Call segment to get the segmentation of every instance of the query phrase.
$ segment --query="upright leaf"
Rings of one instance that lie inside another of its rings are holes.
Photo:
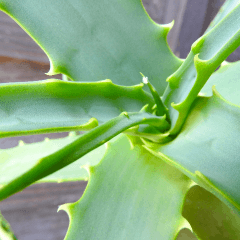
[[[197,40],[192,46],[191,51],[186,59],[179,69],[171,76],[167,80],[169,83],[164,95],[164,99],[165,103],[169,109],[169,112],[172,124],[170,132],[173,135],[178,134],[187,116],[189,110],[193,102],[204,85],[211,75],[217,68],[240,44],[240,3],[238,3],[232,11],[210,31]]]
[[[239,122],[240,116],[240,107],[231,104],[225,100],[214,90],[214,95],[209,98],[198,98],[195,103],[186,121],[180,134],[172,141],[158,148],[159,153],[157,155],[171,164],[175,165],[198,184],[214,194],[232,208],[240,215],[240,190],[239,192],[240,180],[239,172],[240,166],[240,157],[239,153],[240,145],[240,126]]]

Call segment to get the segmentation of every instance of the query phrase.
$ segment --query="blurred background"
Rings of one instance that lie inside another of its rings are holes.
[[[9,221],[18,239],[23,240],[63,240],[68,226],[68,217],[66,213],[62,211],[57,213],[58,206],[65,203],[77,201],[82,194],[86,186],[87,182],[73,182],[69,183],[58,183],[36,184],[0,203],[0,209],[5,218]],[[192,43],[203,34],[225,0],[143,0],[143,3],[151,18],[156,22],[162,24],[170,23],[174,19],[175,23],[173,28],[168,35],[168,41],[171,48],[175,54],[181,58],[185,58],[190,50]],[[15,82],[41,80],[50,78],[44,74],[49,71],[49,63],[48,59],[44,53],[35,43],[13,20],[2,12],[0,14],[0,82]],[[195,218],[199,219],[198,226],[192,226],[197,229],[200,225],[203,230],[201,234],[208,232],[210,240],[231,239],[238,240],[239,236],[240,223],[232,212],[212,195],[199,187],[194,187],[189,193],[185,205],[189,207],[184,209],[183,214],[190,221]],[[54,138],[64,137],[68,133],[59,133],[57,134],[49,134],[0,139],[0,148],[3,149],[16,146],[21,138],[25,143],[42,141],[45,137]],[[196,239],[189,230],[183,230],[179,235],[178,240],[185,240]],[[228,61],[235,61],[240,59],[240,47],[228,58]],[[229,235],[227,229],[236,228],[236,235]],[[210,227],[210,222],[215,224],[215,227]],[[229,225],[229,219],[232,219],[232,224]],[[53,78],[61,78],[60,75]],[[210,199],[213,204],[209,205]]]

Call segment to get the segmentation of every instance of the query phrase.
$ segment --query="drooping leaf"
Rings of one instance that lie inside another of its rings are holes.
[[[66,146],[78,138],[79,136],[71,134],[65,138],[51,140],[47,139],[42,142],[27,144],[20,142],[19,146],[9,149],[0,149],[0,184],[4,185],[10,182],[16,178],[20,176],[29,170],[41,159],[57,151]],[[90,165],[94,165],[98,163],[101,159],[104,154],[106,149],[104,145],[102,145],[84,156],[79,160],[64,168],[38,181],[43,182],[49,182],[47,181],[55,182],[70,181],[85,180],[89,177],[87,171],[83,168],[80,167],[87,164]]]
[[[182,61],[175,57],[166,43],[167,34],[171,26],[160,26],[153,22],[147,14],[140,0],[115,0],[107,2],[103,0],[96,1],[92,0],[87,1],[83,0],[64,0],[60,1],[38,0],[17,0],[13,1],[5,0],[0,0],[0,9],[10,15],[38,43],[49,57],[51,64],[50,75],[59,73],[63,73],[72,79],[78,81],[97,81],[105,79],[110,79],[115,83],[128,86],[138,84],[139,72],[142,72],[151,78],[154,85],[161,95],[166,87],[165,79],[179,67]]]
[[[129,239],[133,240],[154,239],[175,239],[180,229],[187,226],[186,221],[181,214],[183,204],[185,196],[191,184],[191,180],[175,168],[170,166],[166,163],[148,152],[141,145],[131,145],[126,136],[122,134],[115,142],[108,144],[108,148],[104,157],[97,166],[89,168],[90,176],[90,180],[83,196],[80,200],[74,203],[61,206],[60,209],[66,210],[70,219],[70,225],[65,240],[86,239],[99,239],[112,240]]]
[[[194,232],[201,238],[198,239],[209,240],[221,240],[240,239],[240,219],[238,215],[232,211],[229,207],[212,194],[199,186],[195,185],[188,191],[184,205],[182,213],[183,217],[187,219],[191,226]]]
[[[165,119],[165,117],[158,117],[149,113],[145,112],[135,113],[129,113],[123,112],[120,116],[116,117],[84,134],[80,136],[74,141],[57,151],[45,157],[40,158],[30,169],[26,169],[25,173],[22,172],[21,175],[12,180],[11,182],[5,185],[0,188],[0,201],[15,193],[23,189],[33,183],[67,166],[82,157],[89,152],[102,145],[106,142],[122,132],[127,129],[136,125],[143,124],[149,124],[154,125],[158,127],[159,131],[165,131],[169,128],[169,124]]]
[[[214,90],[213,96],[209,98],[198,98],[195,102],[182,129],[180,134],[173,141],[161,146],[157,151],[159,151],[157,155],[171,164],[175,165],[198,184],[214,194],[239,214],[240,214],[240,178],[239,174],[240,164],[240,157],[239,153],[240,145],[240,107],[231,104],[225,100]]]
[[[170,133],[174,135],[178,134],[187,116],[187,114],[193,102],[208,79],[216,69],[240,44],[240,3],[238,3],[232,11],[210,31],[197,40],[192,46],[191,51],[186,59],[179,69],[172,75],[168,79],[169,84],[163,96],[165,103],[169,109],[170,118],[172,123]]]
[[[211,76],[201,91],[201,93],[205,96],[212,96],[212,86],[216,85],[215,86],[218,92],[227,100],[234,104],[239,105],[240,105],[240,98],[239,94],[240,90],[240,61],[233,63],[226,63],[226,62],[213,74]]]
[[[2,84],[0,86],[0,137],[6,137],[19,135],[36,134],[49,132],[53,132],[77,130],[88,130],[97,126],[99,121],[100,124],[109,120],[117,116],[123,111],[134,112],[138,112],[146,104],[153,106],[154,102],[150,96],[142,90],[143,84],[130,87],[126,87],[115,85],[109,80],[93,83],[85,83],[69,82],[57,80],[47,80],[35,82]]]

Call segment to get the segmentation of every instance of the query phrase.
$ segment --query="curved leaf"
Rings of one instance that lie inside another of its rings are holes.
[[[191,226],[194,232],[201,238],[198,239],[209,240],[221,240],[240,239],[240,220],[239,215],[235,214],[227,205],[222,202],[215,196],[209,192],[199,186],[195,185],[188,191],[184,205],[182,215],[187,219]]]
[[[0,137],[6,137],[19,135],[36,134],[50,132],[59,132],[75,130],[88,130],[97,126],[99,121],[100,124],[109,120],[117,116],[123,111],[134,112],[138,112],[146,103],[153,107],[154,101],[147,93],[142,90],[143,84],[130,87],[126,87],[115,85],[109,80],[93,83],[85,83],[69,82],[57,80],[46,80],[44,81],[22,83],[0,84]]]
[[[136,113],[128,113],[124,112],[119,116],[110,120],[109,121],[82,135],[77,139],[71,143],[59,150],[49,155],[38,160],[31,168],[21,175],[16,178],[6,185],[2,186],[0,189],[0,201],[15,193],[21,190],[40,179],[45,177],[53,173],[74,162],[89,152],[102,145],[106,142],[125,130],[133,126],[141,124],[149,124],[154,125],[160,129],[158,130],[166,130],[169,126],[164,117],[158,117],[146,112]]]
[[[179,135],[173,141],[161,146],[157,151],[159,151],[158,156],[163,159],[176,166],[201,186],[214,194],[232,208],[240,215],[240,177],[239,173],[240,165],[240,157],[239,153],[240,145],[240,126],[239,122],[240,116],[240,107],[232,105],[227,102],[214,90],[214,95],[210,98],[198,98],[195,103]]]
[[[215,70],[240,44],[240,3],[238,3],[234,9],[220,22],[210,31],[195,42],[192,46],[191,51],[186,59],[179,69],[171,76],[167,80],[169,83],[164,95],[164,101],[169,110],[172,125],[170,132],[173,135],[178,134],[187,116],[187,114],[193,102],[208,79]]]
[[[128,86],[137,84],[139,80],[139,72],[142,72],[151,78],[154,85],[161,95],[166,87],[165,79],[180,66],[182,61],[175,57],[166,43],[166,38],[171,26],[161,26],[154,23],[146,13],[140,0],[117,0],[107,1],[101,0],[97,1],[93,0],[64,0],[60,1],[38,0],[17,0],[13,1],[5,0],[0,0],[0,8],[18,22],[25,31],[39,44],[49,57],[51,64],[50,75],[60,73],[62,73],[74,80],[91,82],[106,79],[110,79],[115,83]]]
[[[97,166],[88,168],[90,173],[90,180],[83,196],[80,200],[74,203],[61,206],[60,209],[67,211],[70,219],[70,225],[65,240],[81,239],[93,239],[116,240],[129,239],[133,240],[154,239],[174,239],[178,233],[180,229],[187,226],[186,221],[181,214],[182,208],[186,193],[191,185],[191,180],[175,168],[170,166],[164,162],[152,155],[139,145],[131,145],[126,136],[122,135],[115,142],[108,144],[107,152],[102,160]]]
[[[64,138],[51,140],[47,139],[42,142],[27,144],[20,142],[19,146],[9,149],[0,149],[0,185],[5,185],[26,172],[36,165],[39,159],[43,158],[57,151],[71,143],[80,137],[71,133],[68,137]],[[103,145],[87,154],[80,159],[66,167],[46,177],[39,180],[39,182],[57,182],[70,181],[85,180],[89,177],[87,171],[83,168],[80,167],[87,164],[92,165],[97,164],[101,159],[105,152],[106,147]]]

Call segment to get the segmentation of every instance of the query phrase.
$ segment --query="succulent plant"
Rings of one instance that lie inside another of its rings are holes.
[[[63,204],[59,209],[64,210],[69,214],[70,223],[65,239],[107,239],[112,240],[175,239],[182,228],[190,228],[199,239],[209,239],[203,230],[197,228],[182,215],[183,207],[188,191],[198,185],[212,193],[232,210],[239,219],[240,211],[240,96],[240,62],[229,63],[224,60],[240,45],[240,1],[228,0],[205,34],[193,44],[190,52],[185,60],[180,59],[173,54],[167,43],[167,35],[173,24],[159,25],[152,21],[146,12],[140,0],[87,1],[75,0],[52,1],[46,0],[0,0],[0,9],[11,17],[34,39],[48,56],[51,66],[48,75],[63,74],[64,80],[52,79],[32,82],[16,83],[5,83],[0,85],[0,137],[7,137],[54,132],[72,131],[67,138],[48,140],[38,143],[26,144],[22,142],[15,148],[0,151],[0,199],[2,200],[36,182],[89,180],[87,187],[79,202]],[[12,234],[8,234],[9,239],[14,239]],[[80,136],[77,131],[85,131]]]

